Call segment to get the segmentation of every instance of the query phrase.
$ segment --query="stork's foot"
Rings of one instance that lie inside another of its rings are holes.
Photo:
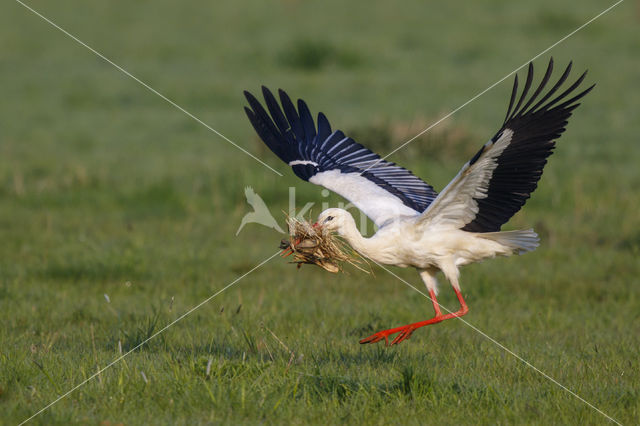
[[[384,338],[387,346],[397,344],[411,337],[412,333],[417,329],[425,326],[438,323],[448,319],[459,317],[464,315],[469,312],[465,303],[459,311],[444,315],[440,314],[428,320],[414,323],[403,326],[381,331],[364,339],[360,340],[359,344],[376,343]],[[389,345],[389,336],[398,333],[398,334]]]
[[[386,346],[398,344],[405,340],[410,338],[412,334],[416,329],[429,325],[438,323],[448,319],[464,316],[469,312],[468,308],[458,288],[454,285],[454,289],[460,303],[460,310],[443,315],[437,302],[434,290],[430,289],[430,295],[436,315],[431,319],[410,324],[403,326],[381,331],[359,341],[362,344],[375,343],[385,339]],[[389,345],[389,336],[396,334],[398,334]]]
[[[399,327],[392,329],[385,330],[381,331],[359,341],[360,344],[376,343],[384,339],[386,346],[393,345],[397,344],[405,340],[410,338],[413,332],[418,328],[413,325],[406,325],[408,326]],[[397,333],[398,334],[393,340],[389,345],[389,336]]]

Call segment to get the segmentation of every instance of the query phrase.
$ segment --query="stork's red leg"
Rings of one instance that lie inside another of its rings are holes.
[[[464,300],[460,291],[454,287],[454,289],[460,304],[460,309],[455,312],[442,315],[434,290],[429,290],[430,297],[435,311],[435,316],[431,319],[410,324],[403,326],[381,331],[359,341],[362,344],[371,343],[375,343],[385,338],[386,345],[389,345],[389,336],[394,334],[399,333],[391,343],[393,345],[401,342],[406,339],[411,338],[412,332],[421,327],[438,323],[445,320],[462,316],[468,313],[468,308]]]

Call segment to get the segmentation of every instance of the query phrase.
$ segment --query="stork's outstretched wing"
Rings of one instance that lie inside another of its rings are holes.
[[[565,130],[566,124],[574,109],[580,105],[578,101],[590,91],[595,84],[575,95],[575,91],[585,78],[586,71],[569,87],[553,99],[549,100],[565,82],[571,70],[571,62],[556,84],[538,101],[534,104],[551,77],[553,66],[552,58],[541,83],[528,100],[526,100],[533,78],[533,64],[529,64],[527,79],[522,93],[514,107],[518,91],[518,80],[516,76],[507,115],[501,128],[461,170],[420,217],[419,221],[424,224],[450,226],[472,232],[497,232],[525,203],[537,186],[548,157],[552,154],[556,141]]]
[[[361,210],[379,226],[399,216],[413,216],[421,214],[438,195],[433,188],[407,170],[390,162],[381,160],[379,156],[345,135],[339,130],[333,131],[323,112],[318,114],[317,127],[305,102],[299,99],[297,111],[286,92],[279,90],[282,109],[268,88],[263,87],[262,91],[270,116],[255,97],[248,92],[244,92],[250,106],[245,108],[248,117],[259,136],[272,151],[292,168],[295,174],[302,179],[322,186],[341,195]]]

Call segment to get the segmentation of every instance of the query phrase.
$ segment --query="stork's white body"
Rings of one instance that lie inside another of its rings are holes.
[[[508,247],[496,241],[494,233],[486,234],[465,232],[458,229],[449,229],[438,227],[416,230],[415,220],[407,219],[397,221],[382,228],[370,238],[359,238],[354,234],[344,235],[352,247],[365,256],[378,263],[402,267],[412,266],[421,269],[435,267],[442,269],[443,265],[461,266],[497,256],[507,256],[514,253],[514,247]]]
[[[360,254],[376,263],[401,267],[414,267],[419,270],[429,290],[437,291],[434,273],[440,269],[456,289],[460,289],[458,281],[458,267],[498,256],[507,256],[533,250],[538,244],[537,234],[531,230],[479,233],[468,232],[448,226],[423,224],[420,216],[403,217],[390,221],[378,230],[373,236],[366,238],[361,235],[352,216],[345,210],[332,208],[322,212],[318,219],[318,223],[333,229],[341,236]]]

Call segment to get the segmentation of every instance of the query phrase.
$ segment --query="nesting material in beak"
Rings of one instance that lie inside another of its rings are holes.
[[[321,224],[302,221],[294,217],[287,217],[287,224],[289,229],[290,239],[281,241],[280,248],[284,250],[281,255],[285,257],[293,254],[292,261],[300,266],[304,264],[315,264],[332,273],[336,273],[342,270],[342,263],[347,262],[364,271],[369,272],[360,265],[366,264],[365,260],[336,235]]]

